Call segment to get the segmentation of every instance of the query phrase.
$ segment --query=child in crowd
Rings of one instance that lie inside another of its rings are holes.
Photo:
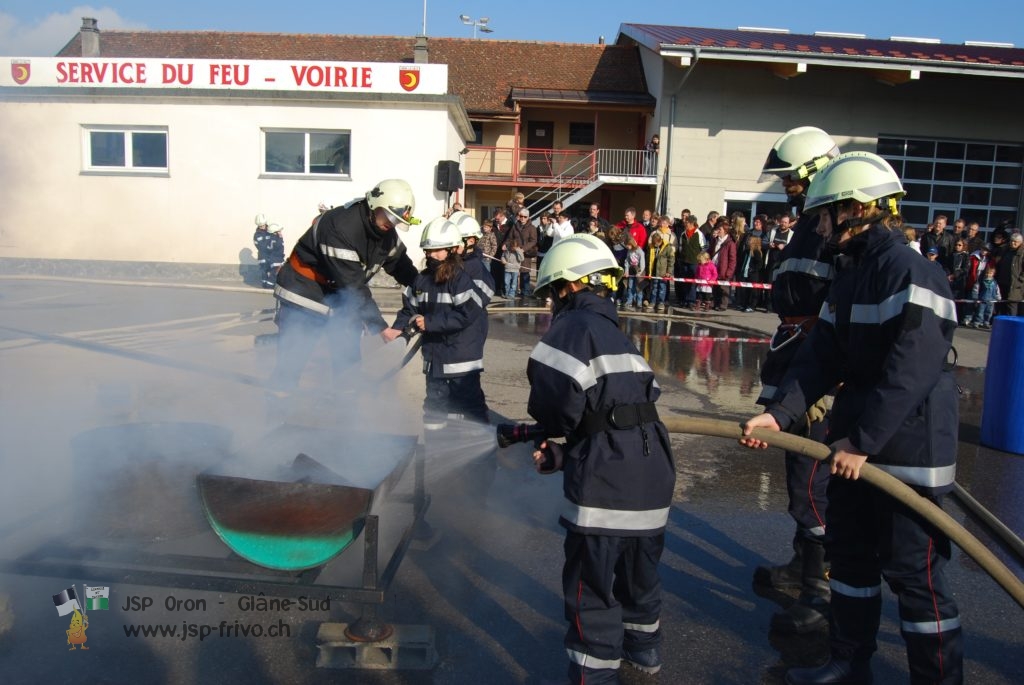
[[[967,326],[983,329],[991,329],[991,321],[995,303],[1002,299],[1000,290],[995,280],[995,267],[987,267],[984,272],[983,277],[976,282],[971,291],[971,297],[976,303],[973,315],[967,317]]]
[[[520,268],[524,259],[524,253],[515,237],[511,237],[503,244],[501,255],[501,259],[505,266],[505,292],[510,293],[509,297],[513,297],[518,288],[518,278]]]
[[[649,240],[650,254],[650,304],[656,314],[663,309],[667,312],[667,306],[668,288],[672,278],[675,258],[675,251],[665,238],[665,233],[659,230],[652,233]]]
[[[698,262],[696,279],[713,282],[718,280],[718,274],[717,269],[707,252],[701,252],[698,257]],[[706,311],[711,308],[713,287],[712,283],[697,284],[698,311]]]
[[[626,257],[627,285],[626,304],[638,310],[641,306],[642,288],[642,280],[646,272],[646,261],[644,253],[633,236],[627,236],[626,241],[627,252]]]
[[[739,268],[737,274],[740,282],[759,283],[763,281],[764,257],[762,249],[762,242],[760,236],[750,235],[747,237],[746,248],[740,258]],[[737,287],[737,306],[747,312],[753,312],[762,290],[748,287]]]

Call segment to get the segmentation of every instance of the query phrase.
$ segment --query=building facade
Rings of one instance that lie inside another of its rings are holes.
[[[799,35],[764,29],[729,30],[623,24],[618,43],[639,47],[651,92],[659,103],[655,117],[662,135],[665,184],[662,197],[669,210],[769,212],[783,210],[785,197],[779,182],[759,182],[760,170],[773,142],[787,129],[810,124],[828,131],[844,151],[874,151],[891,161],[908,191],[902,207],[907,222],[922,229],[938,214],[975,220],[987,231],[1005,222],[1017,226],[1022,209],[1022,171],[1024,167],[1024,130],[1018,114],[1024,101],[1024,50],[1004,45],[984,44],[947,45],[923,38],[872,39],[850,34]]]

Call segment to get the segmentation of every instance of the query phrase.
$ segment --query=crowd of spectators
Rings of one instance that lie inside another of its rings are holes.
[[[619,309],[667,314],[672,306],[695,311],[770,311],[769,290],[755,286],[770,283],[792,234],[795,219],[787,214],[757,214],[749,221],[741,210],[726,216],[711,210],[701,219],[684,208],[678,218],[628,206],[618,222],[612,223],[602,215],[600,204],[590,203],[586,216],[575,218],[559,201],[539,216],[532,217],[522,193],[515,193],[507,204],[483,223],[484,236],[479,247],[491,264],[499,298],[532,298],[531,281],[546,251],[557,241],[574,233],[589,233],[607,242],[625,272],[615,299]],[[957,303],[960,325],[989,328],[993,313],[1016,315],[1024,298],[1024,252],[1020,233],[1005,225],[993,230],[988,243],[978,224],[959,217],[950,229],[947,216],[940,215],[921,233],[909,226],[905,231],[908,246],[937,263],[946,272]],[[713,273],[715,280],[752,285],[706,285],[681,281]],[[980,285],[987,269],[993,269],[991,285]]]

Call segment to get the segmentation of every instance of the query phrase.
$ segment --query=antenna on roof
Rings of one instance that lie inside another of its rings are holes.
[[[423,5],[422,35],[425,36],[427,35],[427,0],[424,0]]]

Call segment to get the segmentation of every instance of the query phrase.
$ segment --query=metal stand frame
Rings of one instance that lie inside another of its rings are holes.
[[[390,626],[379,619],[379,609],[407,551],[415,529],[429,507],[430,501],[424,486],[424,456],[421,444],[414,453],[414,486],[412,494],[391,501],[413,504],[412,519],[383,570],[379,573],[379,516],[368,514],[363,532],[363,560],[362,583],[360,587],[317,584],[317,580],[325,566],[299,572],[277,571],[256,566],[237,557],[218,558],[184,554],[156,554],[143,551],[128,544],[101,546],[88,545],[70,537],[52,539],[28,553],[13,559],[0,559],[0,573],[19,575],[68,578],[85,581],[165,587],[240,594],[263,594],[269,597],[301,597],[315,590],[336,601],[360,605],[361,617],[350,626],[345,625],[343,633],[365,653],[376,643],[378,651],[402,652],[402,658],[392,658],[384,661],[364,658],[353,659],[354,668],[430,668],[435,660],[432,631],[426,626]],[[336,645],[334,624],[326,623],[319,629],[328,639],[328,651]],[[337,659],[320,657],[317,664],[332,665]]]

